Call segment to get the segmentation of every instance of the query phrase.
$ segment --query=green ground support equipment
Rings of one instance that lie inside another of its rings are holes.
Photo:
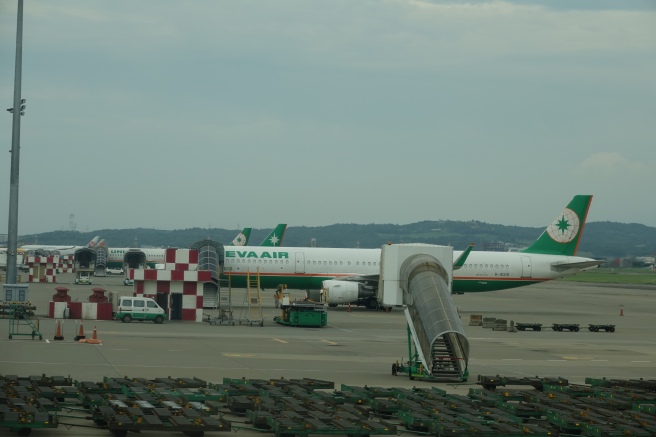
[[[281,306],[283,315],[274,317],[274,321],[280,324],[292,326],[315,327],[325,327],[327,324],[327,304],[310,302],[293,302],[290,304],[285,306]]]

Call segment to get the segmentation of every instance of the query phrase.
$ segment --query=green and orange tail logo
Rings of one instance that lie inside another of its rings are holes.
[[[546,229],[533,245],[523,251],[525,253],[548,254],[573,256],[577,254],[578,247],[592,199],[592,195],[577,195]]]
[[[231,243],[231,246],[247,246],[251,231],[252,228],[244,228],[235,238]]]

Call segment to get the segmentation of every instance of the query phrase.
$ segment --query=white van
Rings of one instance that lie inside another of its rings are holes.
[[[120,298],[115,316],[116,319],[120,319],[125,323],[130,323],[133,319],[147,321],[152,320],[155,324],[162,324],[166,316],[165,311],[158,305],[156,301],[151,298],[143,297],[138,297],[124,296]]]
[[[76,285],[81,284],[86,284],[91,285],[92,283],[92,273],[88,271],[80,271],[82,272],[78,272],[77,276],[74,282]]]

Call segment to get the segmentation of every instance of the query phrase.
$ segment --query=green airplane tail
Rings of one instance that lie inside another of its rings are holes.
[[[567,206],[546,229],[538,239],[528,248],[522,251],[526,253],[549,254],[572,256],[576,255],[585,224],[588,212],[592,199],[592,195],[576,195]]]
[[[262,242],[259,246],[281,246],[282,244],[283,238],[286,230],[287,224],[278,224],[273,230]]]
[[[250,235],[252,228],[244,228],[235,238],[231,243],[230,245],[233,246],[247,246]]]

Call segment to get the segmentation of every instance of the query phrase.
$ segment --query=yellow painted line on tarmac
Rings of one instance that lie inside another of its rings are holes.
[[[275,341],[277,341],[282,343],[287,344],[288,342],[281,339],[275,338],[272,339]]]
[[[222,355],[229,357],[243,357],[252,358],[257,356],[257,354],[248,354],[230,353],[225,353]]]
[[[585,360],[589,361],[593,360],[593,357],[582,357],[568,356],[564,356],[566,357],[562,357],[566,360]]]
[[[326,340],[320,340],[323,342],[328,344],[329,345],[334,346],[332,345],[337,345],[338,343]]]

